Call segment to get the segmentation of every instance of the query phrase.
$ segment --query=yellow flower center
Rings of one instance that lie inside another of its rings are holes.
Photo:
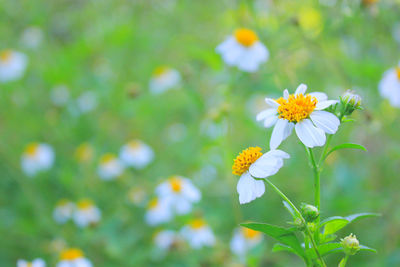
[[[91,208],[93,206],[93,202],[89,199],[84,199],[80,200],[77,204],[78,209],[84,210],[87,209]]]
[[[115,159],[115,155],[111,153],[107,153],[103,155],[100,159],[100,163],[103,164],[107,164],[111,162]]]
[[[61,199],[57,202],[57,206],[64,206],[68,204],[69,202],[69,200],[67,199]]]
[[[169,67],[165,66],[160,66],[154,69],[156,70],[153,71],[153,75],[156,77],[157,77],[161,76],[169,71]]]
[[[243,236],[247,239],[253,239],[258,238],[261,234],[260,232],[250,229],[247,228],[243,228]]]
[[[0,61],[4,62],[8,62],[11,58],[12,54],[12,50],[4,50],[0,52]]]
[[[31,262],[27,262],[26,265],[26,267],[33,267],[33,264]]]
[[[91,159],[93,155],[93,149],[89,143],[83,143],[77,147],[75,154],[76,159],[81,162],[83,162],[87,161]]]
[[[239,43],[242,45],[247,47],[252,45],[258,40],[258,36],[257,35],[254,31],[244,28],[239,28],[241,29],[237,29],[234,33],[234,35],[238,43]]]
[[[62,252],[60,256],[61,260],[65,260],[70,261],[75,260],[79,258],[82,258],[84,254],[83,253],[80,249],[75,248],[71,248],[63,251]]]
[[[304,96],[302,93],[297,95],[289,95],[288,99],[280,98],[277,101],[280,106],[278,108],[279,117],[287,120],[291,122],[295,122],[296,123],[306,118],[308,118],[315,108],[317,103],[317,99],[309,95]]]
[[[250,165],[263,155],[263,154],[260,147],[249,147],[241,152],[236,158],[232,167],[232,173],[236,175],[241,175],[249,169]]]
[[[191,228],[196,229],[196,230],[201,228],[205,226],[206,224],[204,220],[202,219],[195,219],[191,221],[190,224]]]
[[[136,150],[136,149],[140,148],[141,144],[141,142],[136,140],[132,141],[131,140],[128,144],[129,148]]]
[[[182,179],[178,178],[180,177],[174,176],[169,179],[169,182],[171,186],[173,192],[178,193],[181,191],[182,187]]]
[[[149,209],[153,209],[157,207],[158,205],[158,200],[157,198],[153,198],[153,199],[149,201],[148,206]]]
[[[39,147],[39,143],[32,143],[28,144],[25,151],[26,155],[31,156],[29,157],[34,157],[37,153]]]
[[[400,67],[397,67],[395,68],[398,80],[400,81]]]

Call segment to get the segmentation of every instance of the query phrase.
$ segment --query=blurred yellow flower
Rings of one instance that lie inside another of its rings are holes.
[[[322,31],[323,27],[322,15],[321,15],[320,11],[311,7],[305,7],[301,9],[300,8],[299,17],[299,25],[305,33],[312,36],[316,36],[317,35]]]
[[[93,157],[94,151],[93,147],[88,143],[87,142],[80,144],[76,149],[75,153],[75,157],[78,161],[83,163],[84,162],[90,161]]]

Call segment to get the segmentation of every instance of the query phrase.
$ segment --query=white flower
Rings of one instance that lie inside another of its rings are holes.
[[[3,82],[13,81],[18,79],[21,78],[25,71],[27,64],[27,58],[25,54],[11,50],[2,50],[4,51],[0,51],[0,82],[5,83]]]
[[[73,203],[66,199],[61,199],[57,204],[53,212],[53,217],[56,222],[62,224],[66,223],[72,216],[72,214],[75,208],[75,206]]]
[[[157,68],[156,68],[150,80],[149,85],[150,92],[154,94],[160,94],[171,89],[175,88],[179,86],[181,79],[181,77],[180,73],[176,70],[165,66],[161,66]]]
[[[17,267],[45,267],[46,265],[44,260],[39,258],[38,258],[30,262],[26,261],[21,259],[17,261]]]
[[[215,243],[215,237],[213,232],[203,219],[196,219],[191,221],[188,225],[186,225],[181,229],[181,233],[184,239],[189,243],[191,247],[195,249],[199,249],[206,246],[209,247],[213,246]]]
[[[382,97],[388,100],[390,104],[394,107],[400,108],[400,61],[397,67],[390,69],[383,74],[383,77],[379,84],[379,91]]]
[[[36,48],[39,46],[43,39],[43,32],[39,27],[31,26],[30,26],[23,31],[21,38],[21,43],[25,46],[32,49]]]
[[[235,229],[233,237],[230,243],[230,245],[231,251],[240,257],[244,257],[248,251],[257,245],[262,241],[263,237],[261,233],[257,231],[250,229],[242,227]]]
[[[326,139],[325,133],[332,134],[336,133],[341,121],[333,114],[323,110],[339,101],[333,100],[327,100],[327,96],[325,93],[317,92],[306,94],[307,86],[301,83],[294,94],[290,95],[287,89],[284,90],[283,97],[276,100],[270,98],[266,98],[266,103],[271,107],[261,112],[257,116],[258,121],[263,120],[266,128],[275,125],[270,141],[270,149],[276,149],[291,133],[294,128],[297,135],[302,143],[306,146],[311,148],[317,146],[324,146]]]
[[[122,147],[120,151],[120,158],[125,165],[130,166],[131,166],[137,169],[141,169],[147,166],[154,158],[154,153],[150,146],[149,146],[141,141],[137,140],[133,140],[127,144]]]
[[[50,94],[50,98],[53,104],[60,107],[66,105],[69,99],[69,91],[67,86],[63,85],[57,85],[52,89]]]
[[[150,200],[145,216],[146,223],[152,226],[168,222],[172,219],[172,215],[169,202],[169,199],[165,199],[155,198],[151,200]]]
[[[189,179],[179,176],[172,176],[166,181],[162,183],[156,188],[156,192],[160,199],[168,199],[171,208],[179,214],[186,214],[191,211],[192,207],[192,203],[197,203],[201,198],[201,193],[192,183]]]
[[[91,262],[86,258],[85,258],[83,253],[80,249],[72,248],[70,249],[65,250],[61,253],[60,260],[57,264],[56,267],[91,267],[93,266]]]
[[[116,178],[122,175],[124,169],[123,166],[118,158],[114,155],[110,153],[106,153],[108,154],[104,154],[100,159],[100,162],[98,168],[98,175],[104,180],[111,180]]]
[[[41,143],[29,143],[26,147],[24,152],[21,158],[21,166],[26,175],[33,176],[37,174],[38,172],[50,169],[53,164],[54,160],[54,152],[51,146],[47,144]]]
[[[99,222],[101,217],[101,213],[100,211],[94,204],[91,200],[87,199],[82,199],[84,200],[81,200],[77,203],[74,211],[72,217],[75,223],[80,227],[86,227],[86,226],[95,224]]]
[[[248,72],[254,72],[258,70],[260,64],[266,62],[269,57],[269,52],[265,46],[265,45],[260,42],[256,33],[251,30],[242,28],[236,30],[232,36],[230,36],[215,49],[222,57],[226,64],[230,66],[237,66],[240,70]]]
[[[242,151],[236,158],[232,167],[233,174],[240,175],[240,178],[237,185],[237,191],[239,195],[239,201],[241,205],[252,201],[257,198],[261,197],[265,191],[264,181],[255,179],[253,178],[265,178],[276,174],[283,165],[283,159],[286,159],[290,157],[287,153],[280,150],[272,150],[264,154],[261,152],[261,147],[250,147]]]
[[[173,244],[177,241],[178,237],[176,232],[171,230],[164,230],[156,233],[153,239],[154,242],[157,247],[162,250],[167,250],[171,248]]]
[[[358,95],[354,93],[355,92],[351,90],[347,90],[342,96],[341,98],[345,103],[350,105],[354,107],[355,108],[359,107],[361,104],[362,100],[361,96]]]
[[[80,113],[87,113],[93,110],[97,107],[97,97],[95,93],[91,91],[86,91],[79,96],[76,101],[78,109]]]

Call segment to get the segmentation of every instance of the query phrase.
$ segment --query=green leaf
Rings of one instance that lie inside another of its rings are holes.
[[[321,224],[321,226],[323,225],[325,226],[324,229],[323,233],[324,235],[325,236],[336,233],[339,230],[346,226],[349,222],[347,219],[339,216],[334,216],[336,217],[332,217],[328,218],[328,221],[324,220]]]
[[[368,151],[367,150],[364,146],[357,144],[347,143],[343,143],[345,144],[338,145],[332,148],[324,157],[325,160],[328,156],[328,155],[337,150],[348,148],[357,149],[359,149],[364,151]]]
[[[296,254],[298,253],[295,250],[288,246],[280,243],[276,243],[273,247],[272,251],[275,252],[285,251],[290,252]]]
[[[377,250],[363,245],[360,245],[360,251],[367,251],[377,253]]]
[[[344,259],[343,257],[339,263],[338,267],[345,267],[347,260],[345,256]]]
[[[293,249],[296,253],[298,255],[304,259],[306,259],[305,252],[298,239],[294,232],[295,232],[295,228],[285,228],[278,226],[268,224],[264,223],[245,223],[240,225],[241,226],[264,233],[270,236],[280,242],[288,246]]]
[[[371,217],[378,217],[382,215],[378,213],[359,213],[357,214],[350,215],[345,217],[349,222],[350,223],[359,219],[361,219]]]
[[[319,245],[318,248],[319,253],[323,256],[335,253],[342,252],[340,243],[335,242],[333,243],[327,243]],[[307,252],[307,255],[312,258],[314,259],[318,257],[313,249],[309,249]]]

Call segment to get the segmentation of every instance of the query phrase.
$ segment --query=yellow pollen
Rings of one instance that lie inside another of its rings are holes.
[[[149,209],[153,209],[157,207],[158,203],[158,199],[157,198],[153,198],[153,199],[149,201],[148,206]]]
[[[288,99],[280,98],[277,101],[280,106],[278,108],[279,117],[287,120],[291,122],[295,122],[296,123],[304,119],[308,118],[315,108],[318,100],[310,95],[305,96],[302,94],[295,95],[291,94],[293,95],[289,95]]]
[[[129,148],[136,150],[136,149],[140,148],[141,144],[141,142],[137,140],[133,140],[135,141],[130,141],[128,144]]]
[[[83,162],[88,161],[92,158],[93,154],[93,150],[92,146],[88,143],[81,143],[77,148],[75,152],[75,156],[78,161]]]
[[[232,173],[236,175],[241,175],[249,169],[250,165],[263,155],[263,154],[260,147],[249,147],[241,152],[236,158],[232,167]]]
[[[29,144],[28,144],[25,150],[26,155],[30,156],[32,157],[36,155],[39,147],[39,143],[31,143]]]
[[[396,67],[396,70],[395,68],[398,80],[400,80],[400,67]]]
[[[115,155],[111,153],[107,153],[103,155],[100,159],[100,163],[103,164],[107,164],[114,160],[115,159]]]
[[[12,50],[4,50],[0,52],[0,61],[4,62],[8,62],[11,58],[12,54]]]
[[[246,239],[253,239],[257,238],[262,234],[259,232],[251,229],[245,228],[241,229],[243,230],[243,234]]]
[[[70,261],[75,260],[84,256],[83,252],[79,249],[75,248],[69,248],[71,249],[67,249],[61,252],[60,258],[61,260],[65,260]]]
[[[254,31],[244,28],[239,28],[241,29],[237,29],[234,33],[234,35],[238,43],[239,43],[242,45],[247,47],[252,45],[258,40],[258,36],[257,35]]]
[[[206,224],[204,220],[202,219],[195,219],[191,221],[190,224],[191,228],[196,229],[196,230],[201,228],[205,226]]]
[[[91,208],[93,206],[93,202],[89,199],[84,199],[80,200],[77,204],[78,209],[82,209],[82,210]]]
[[[169,71],[169,67],[165,66],[160,66],[154,69],[156,70],[153,71],[153,75],[156,77],[157,77],[161,76]]]
[[[182,190],[182,179],[178,178],[180,177],[174,176],[169,179],[169,182],[171,186],[173,192],[178,193]]]

